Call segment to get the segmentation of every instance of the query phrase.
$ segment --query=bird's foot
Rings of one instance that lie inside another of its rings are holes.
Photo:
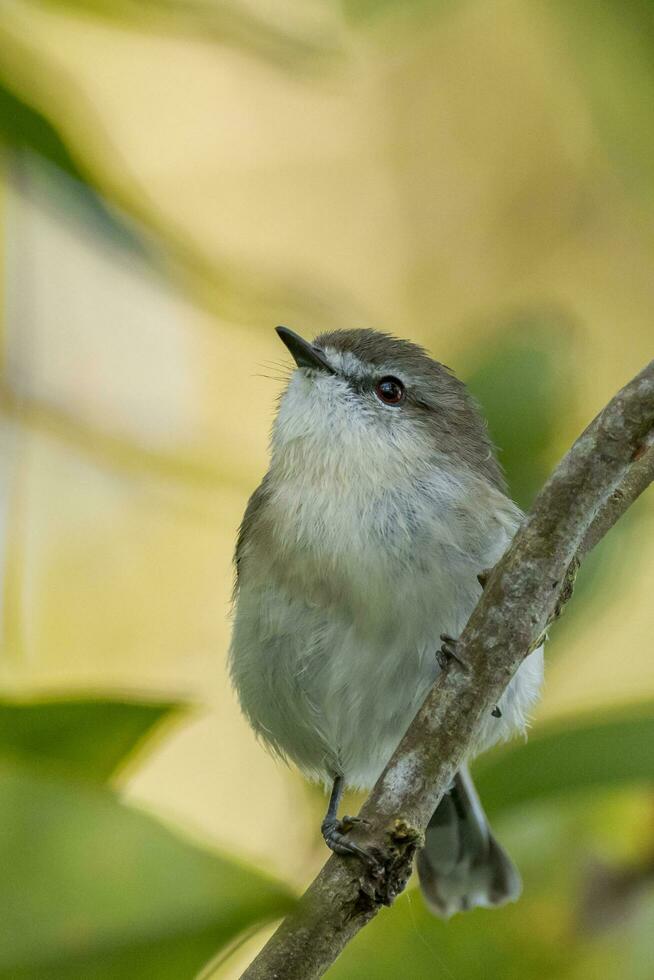
[[[447,634],[441,634],[440,638],[442,642],[442,644],[436,655],[439,665],[444,669],[448,663],[452,660],[456,661],[462,669],[468,670],[468,666],[466,662],[461,656],[458,649],[459,645],[459,641]]]
[[[362,823],[361,819],[357,817],[345,816],[340,819],[328,815],[323,821],[321,827],[322,836],[328,848],[340,856],[357,856],[368,866],[375,867],[378,863],[377,858],[370,852],[358,845],[347,836],[354,827]]]
[[[440,667],[444,668],[450,660],[455,660],[463,670],[468,670],[468,663],[461,656],[458,649],[458,640],[446,634],[441,634],[442,645],[436,655]],[[491,712],[494,718],[502,718],[502,712],[499,706],[495,705]]]

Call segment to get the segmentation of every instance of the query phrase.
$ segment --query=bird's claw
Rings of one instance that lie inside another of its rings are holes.
[[[459,641],[447,634],[441,634],[440,638],[442,642],[442,644],[436,655],[439,665],[444,669],[447,664],[452,660],[456,661],[460,667],[467,670],[469,666],[461,656],[458,650],[458,645]]]
[[[369,867],[376,867],[379,863],[374,855],[348,838],[347,835],[352,828],[362,822],[361,818],[346,816],[341,819],[327,817],[323,822],[321,828],[322,835],[327,847],[335,853],[344,856],[357,856]]]
[[[356,826],[364,822],[362,818],[348,815],[345,815],[339,819],[341,833],[348,833]]]

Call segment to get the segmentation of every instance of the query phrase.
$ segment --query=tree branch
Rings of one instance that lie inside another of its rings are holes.
[[[411,871],[413,856],[433,812],[467,754],[483,718],[498,701],[511,678],[561,606],[561,591],[569,592],[570,570],[588,553],[654,478],[654,360],[615,396],[576,441],[543,488],[505,555],[490,574],[481,598],[456,647],[467,670],[452,660],[443,670],[359,814],[364,822],[352,831],[356,841],[380,854],[380,869],[364,867],[359,860],[332,855],[300,901],[245,972],[241,980],[309,980],[322,976],[353,936],[404,888]]]

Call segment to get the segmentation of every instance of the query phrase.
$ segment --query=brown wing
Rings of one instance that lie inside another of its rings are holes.
[[[239,566],[242,560],[250,536],[269,497],[269,492],[266,475],[261,483],[250,497],[238,531],[234,557],[235,573],[234,598],[238,592],[239,582]]]

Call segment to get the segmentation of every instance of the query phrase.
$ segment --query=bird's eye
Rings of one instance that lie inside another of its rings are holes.
[[[405,394],[405,390],[404,386],[400,380],[391,376],[385,376],[377,384],[375,388],[375,393],[380,400],[386,404],[391,405],[397,405],[403,401]]]

